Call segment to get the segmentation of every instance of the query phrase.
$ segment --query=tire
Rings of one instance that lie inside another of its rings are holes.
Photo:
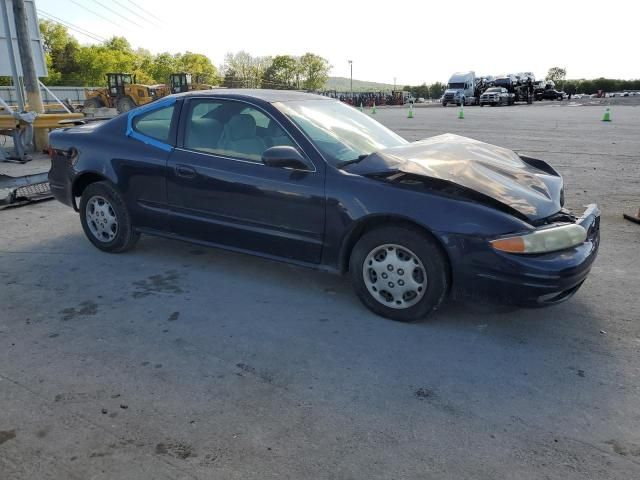
[[[411,322],[422,320],[441,305],[448,291],[450,283],[448,261],[441,248],[434,239],[418,229],[410,226],[397,225],[376,228],[364,234],[355,245],[350,258],[350,275],[354,290],[365,306],[378,315],[400,322]]]
[[[484,107],[485,104],[484,103],[480,103],[480,107]]]
[[[98,98],[97,97],[93,97],[85,100],[83,106],[84,104],[84,108],[100,108],[104,106],[103,102]]]
[[[82,194],[79,208],[81,223],[86,236],[97,248],[105,252],[118,253],[126,251],[134,247],[140,236],[133,228],[130,215],[122,196],[111,183],[104,181],[93,183],[86,187]]]
[[[443,102],[442,105],[444,107],[448,106],[447,105],[447,102]]]
[[[116,108],[119,114],[120,113],[126,112],[136,107],[137,106],[133,100],[129,97],[127,97],[129,96],[119,97],[116,103]]]

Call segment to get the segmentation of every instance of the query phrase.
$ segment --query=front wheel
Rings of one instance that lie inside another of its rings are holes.
[[[97,97],[93,97],[86,99],[84,102],[84,108],[96,108],[94,109],[100,108],[104,106],[103,102]]]
[[[130,110],[136,107],[136,106],[135,102],[131,98],[127,96],[119,97],[116,103],[116,108],[118,113],[128,112]]]
[[[133,230],[130,214],[120,193],[109,182],[97,182],[89,185],[82,194],[79,208],[82,226],[86,236],[98,249],[108,252],[119,253],[133,248],[139,237],[138,233]]]
[[[367,233],[356,243],[350,259],[350,274],[355,291],[363,303],[374,313],[396,321],[411,322],[423,319],[431,312],[437,309],[444,299],[449,287],[449,272],[447,260],[440,247],[433,238],[415,228],[408,226],[390,226],[378,228]]]

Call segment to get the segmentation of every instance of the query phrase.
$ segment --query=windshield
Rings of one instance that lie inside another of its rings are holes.
[[[304,132],[320,151],[329,163],[336,167],[344,162],[351,161],[380,150],[409,143],[407,141],[368,116],[354,108],[338,101],[326,100],[307,100],[305,101],[278,102],[273,105],[287,116]]]
[[[464,89],[465,87],[465,83],[449,83],[448,86],[449,89]]]
[[[489,93],[492,92],[500,92],[503,90],[500,88],[490,88],[485,91]]]

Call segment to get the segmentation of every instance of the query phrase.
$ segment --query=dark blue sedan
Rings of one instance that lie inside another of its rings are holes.
[[[108,121],[57,130],[50,134],[51,171],[48,176],[55,198],[79,211],[83,229],[91,242],[105,252],[122,252],[134,246],[141,233],[175,238],[350,275],[356,292],[367,307],[385,317],[405,322],[421,319],[440,306],[447,295],[493,300],[524,306],[543,306],[566,300],[582,286],[596,256],[599,243],[599,210],[592,204],[579,217],[563,208],[563,182],[559,174],[547,163],[469,138],[446,134],[411,144],[358,110],[329,98],[296,92],[259,90],[213,90],[174,95],[130,111]]]

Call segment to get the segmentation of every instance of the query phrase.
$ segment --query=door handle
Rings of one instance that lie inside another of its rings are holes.
[[[178,164],[176,165],[175,166],[175,171],[176,175],[181,177],[188,178],[195,178],[197,171],[192,167],[186,165]]]

